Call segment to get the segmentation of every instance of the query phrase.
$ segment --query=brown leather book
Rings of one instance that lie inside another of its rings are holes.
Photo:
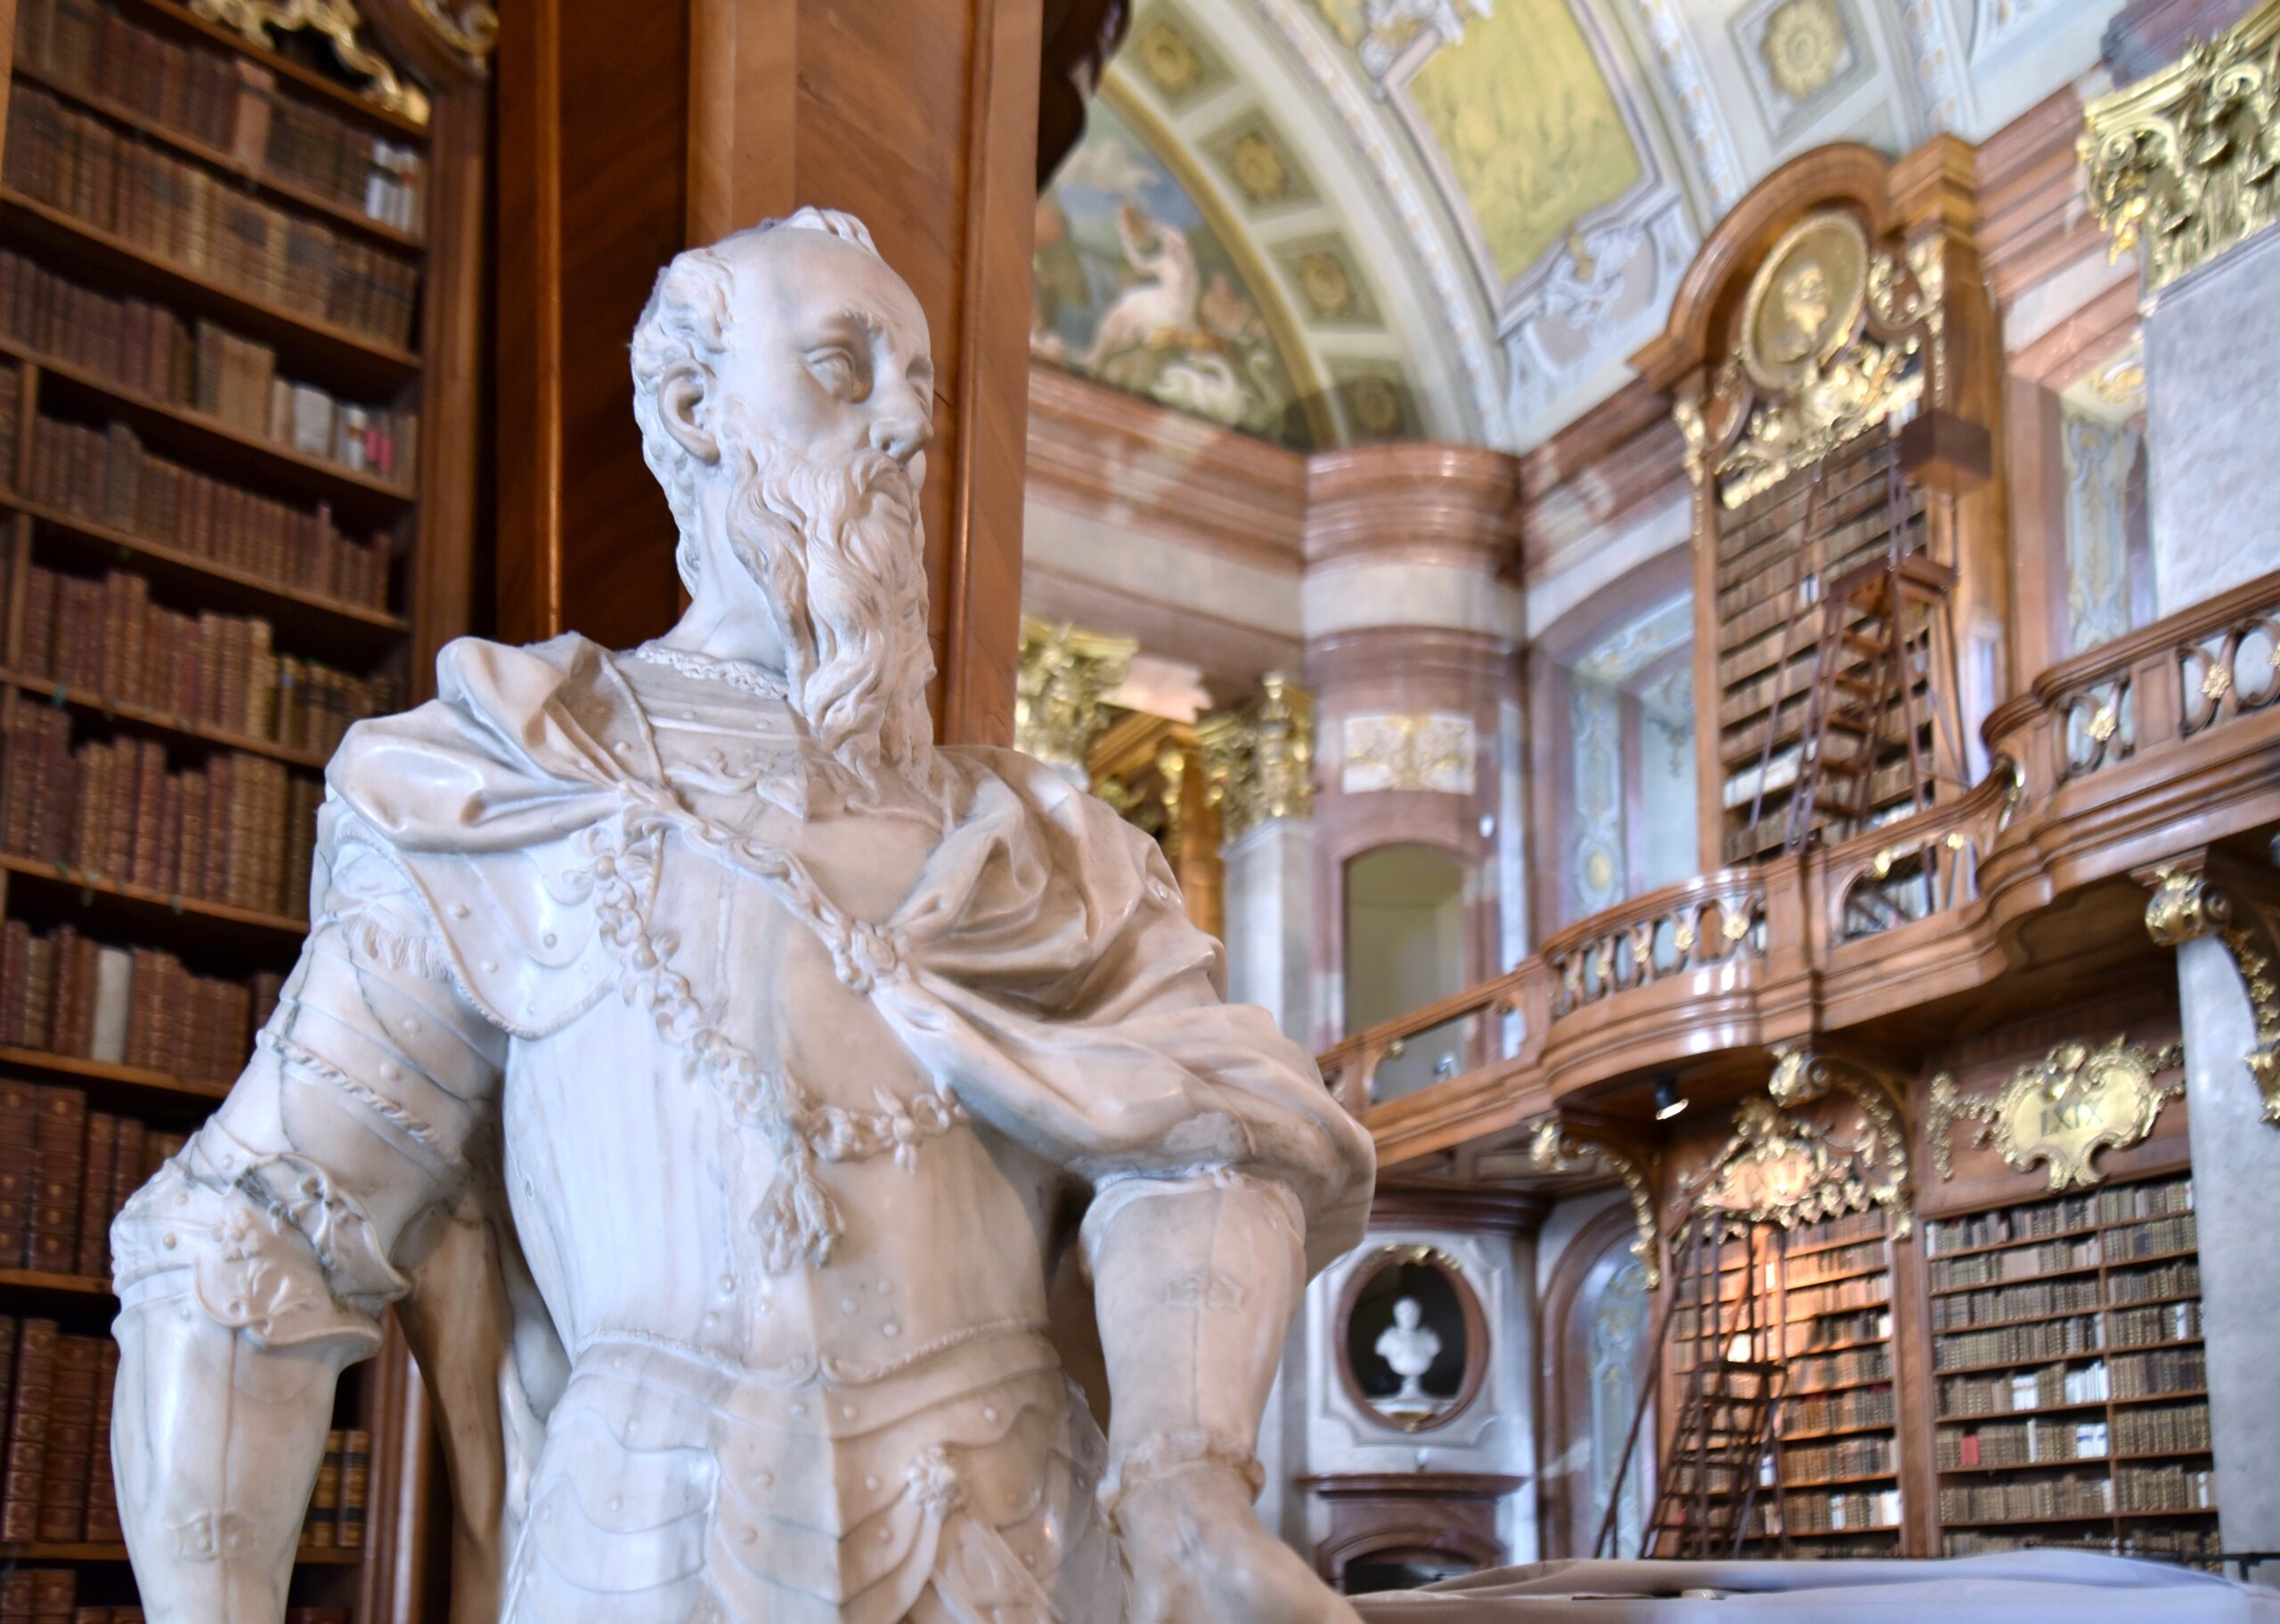
[[[51,1400],[60,1331],[55,1320],[28,1317],[21,1322],[11,1401],[6,1466],[0,1474],[0,1541],[27,1542],[37,1539],[41,1483],[45,1471]]]
[[[84,1170],[79,1189],[79,1219],[75,1273],[84,1277],[109,1279],[108,1234],[111,1187],[115,1174],[119,1118],[106,1113],[92,1112],[87,1116]]]

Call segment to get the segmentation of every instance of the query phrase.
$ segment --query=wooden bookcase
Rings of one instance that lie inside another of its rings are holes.
[[[1925,1227],[1933,1389],[1933,1447],[1942,1550],[1955,1555],[2029,1546],[2066,1546],[2192,1559],[2218,1550],[2191,1176],[2180,1173],[1937,1220]]]
[[[323,761],[348,720],[424,696],[438,647],[468,629],[473,584],[483,162],[489,95],[481,66],[403,0],[370,0],[352,37],[237,32],[174,0],[20,0],[0,7],[0,898],[12,980],[0,987],[0,1094],[139,1127],[159,1148],[196,1127],[251,1049],[252,1025],[305,938],[307,857]],[[388,1348],[343,1380],[334,1425],[370,1438],[363,1541],[349,1547],[305,1535],[291,1599],[312,1620],[395,1618],[420,1587],[428,1425],[392,1325]],[[0,1187],[33,1157],[78,1179],[77,1244],[65,1251],[35,1205],[15,1255],[0,1224],[0,1319],[55,1324],[75,1354],[101,1350],[114,1311],[100,1230],[142,1169],[117,1171],[107,1203],[93,1159],[118,1152],[110,1128],[67,1150],[64,1128],[0,1158]],[[123,1546],[98,1516],[96,1534],[0,1544],[0,1560],[86,1607],[139,1618]],[[51,949],[45,987],[30,987],[27,941],[66,930],[104,949],[91,987]]]
[[[1893,1556],[1901,1553],[1900,1417],[1893,1324],[1893,1287],[1887,1214],[1880,1208],[1782,1231],[1771,1224],[1739,1224],[1719,1251],[1717,1302],[1722,1311],[1707,1323],[1698,1318],[1696,1273],[1680,1277],[1663,1389],[1665,1411],[1674,1414],[1691,1369],[1720,1342],[1752,1359],[1779,1360],[1787,1369],[1774,1447],[1779,1454],[1779,1482],[1770,1458],[1752,1496],[1747,1555],[1776,1555],[1786,1531],[1788,1555],[1802,1558]],[[1744,1292],[1759,1294],[1765,1312],[1747,1350],[1732,1348],[1737,1302]],[[1717,1482],[1708,1486],[1711,1498],[1726,1499],[1748,1492],[1747,1483]]]

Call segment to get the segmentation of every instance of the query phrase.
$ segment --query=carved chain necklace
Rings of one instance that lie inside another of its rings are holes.
[[[756,697],[781,701],[789,696],[785,678],[745,662],[704,655],[652,641],[633,651],[633,658],[669,669],[693,679],[721,683]]]

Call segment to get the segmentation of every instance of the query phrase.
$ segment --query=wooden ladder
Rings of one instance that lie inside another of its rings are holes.
[[[1753,1537],[1751,1524],[1767,1460],[1773,1449],[1787,1368],[1780,1360],[1718,1359],[1698,1365],[1689,1375],[1688,1388],[1641,1547],[1643,1556],[1660,1558],[1706,1559],[1738,1556]]]

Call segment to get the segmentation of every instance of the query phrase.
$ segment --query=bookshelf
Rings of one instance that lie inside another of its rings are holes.
[[[140,1620],[108,1481],[109,1218],[226,1092],[305,936],[308,873],[323,763],[349,724],[423,698],[436,650],[471,618],[486,88],[482,70],[417,7],[372,0],[347,38],[288,28],[275,8],[234,7],[249,35],[173,0],[17,0],[0,51],[0,1616]],[[345,1377],[292,1583],[290,1624],[378,1624],[425,1509],[426,1433],[391,1349]]]
[[[2182,1174],[2117,1184],[1931,1222],[1925,1230],[1933,1401],[1932,1437],[1942,1550],[1950,1556],[2037,1546],[2064,1546],[2196,1561],[2219,1550],[2191,1177]]]
[[[1697,1313],[1702,1274],[1690,1271],[1678,1281],[1665,1402],[1671,1405],[1698,1360],[1747,1319],[1733,1307],[1745,1291],[1759,1295],[1764,1312],[1748,1347],[1728,1352],[1780,1361],[1786,1372],[1775,1433],[1779,1479],[1770,1458],[1761,1474],[1752,1505],[1746,1555],[1775,1555],[1786,1532],[1788,1555],[1805,1559],[1898,1555],[1901,1536],[1898,1389],[1892,1316],[1892,1276],[1887,1214],[1879,1207],[1781,1231],[1772,1224],[1738,1224],[1719,1249],[1717,1302],[1725,1309],[1707,1332]],[[1711,1498],[1736,1498],[1750,1486],[1718,1482],[1707,1487]]]

